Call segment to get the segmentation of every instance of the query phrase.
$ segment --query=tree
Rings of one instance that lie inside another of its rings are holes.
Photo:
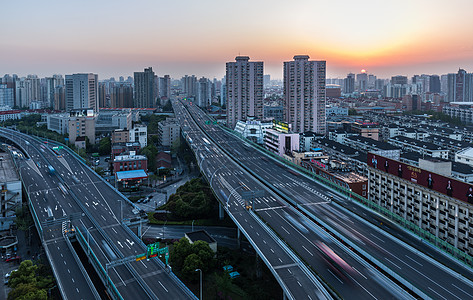
[[[38,289],[35,284],[31,283],[27,284],[21,283],[23,284],[19,284],[16,288],[11,290],[8,295],[8,300],[47,300],[47,291],[44,289]]]
[[[25,260],[20,265],[17,271],[13,271],[10,277],[8,284],[12,289],[8,295],[8,299],[21,299],[25,300],[42,299],[47,299],[47,289],[53,286],[54,279],[46,273],[43,266],[34,265],[31,260]]]
[[[179,270],[181,270],[183,266],[185,258],[192,253],[191,244],[190,244],[188,239],[184,237],[178,241],[173,244],[173,247],[170,253],[170,262],[174,269]]]
[[[104,137],[106,138],[102,138],[99,143],[99,147],[98,150],[100,155],[109,155],[111,152],[111,138],[109,137]]]
[[[182,270],[182,274],[185,278],[189,280],[193,280],[193,281],[197,279],[199,275],[195,270],[198,269],[202,269],[203,271],[203,263],[201,259],[198,255],[193,253],[186,257],[184,261]]]
[[[348,112],[349,115],[357,115],[357,110],[353,108],[350,108]]]
[[[154,144],[149,144],[141,150],[141,154],[146,156],[148,160],[148,170],[153,172],[155,171],[157,167],[156,162],[156,157],[158,153],[158,150]]]
[[[163,107],[163,111],[168,112],[173,112],[173,108],[171,102],[172,101],[167,101],[165,105]]]

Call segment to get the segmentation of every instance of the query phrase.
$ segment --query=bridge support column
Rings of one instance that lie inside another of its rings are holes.
[[[256,264],[255,273],[257,274],[255,274],[257,278],[262,278],[262,273],[261,260],[257,252],[256,255]]]
[[[219,219],[222,220],[223,220],[224,216],[224,208],[222,204],[219,204]]]

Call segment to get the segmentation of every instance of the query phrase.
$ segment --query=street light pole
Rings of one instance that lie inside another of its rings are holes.
[[[203,293],[202,288],[202,270],[200,269],[195,269],[196,273],[198,270],[200,273],[200,300],[202,300],[202,291]]]
[[[195,220],[193,220],[192,223],[192,232],[194,232],[194,224]]]

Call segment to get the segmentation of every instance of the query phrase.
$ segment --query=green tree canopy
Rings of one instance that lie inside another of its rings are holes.
[[[10,277],[8,285],[12,288],[8,295],[8,299],[21,299],[25,300],[42,299],[47,300],[47,289],[53,286],[54,279],[49,275],[48,275],[43,266],[34,265],[31,260],[25,260],[20,265],[17,271],[13,271]]]
[[[99,143],[99,147],[98,150],[100,155],[110,155],[111,151],[111,138],[109,137],[105,137],[101,139]]]
[[[171,264],[176,271],[181,271],[184,277],[191,280],[195,279],[195,269],[199,268],[206,272],[214,265],[214,253],[207,242],[201,241],[197,241],[191,245],[187,238],[183,237],[179,241],[174,243],[170,255],[170,260]]]

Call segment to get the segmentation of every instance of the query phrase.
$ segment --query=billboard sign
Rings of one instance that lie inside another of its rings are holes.
[[[368,153],[368,165],[371,167],[420,185],[424,187],[446,195],[467,203],[473,204],[473,185],[448,177],[443,176],[420,168],[381,156],[372,153]]]

